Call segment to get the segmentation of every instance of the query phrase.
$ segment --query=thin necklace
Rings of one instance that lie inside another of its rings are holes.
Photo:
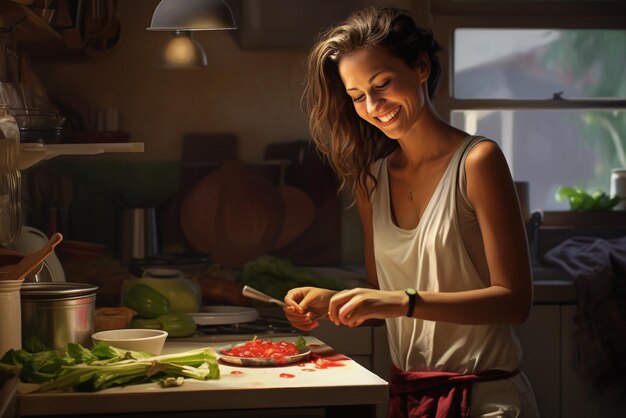
[[[409,201],[413,201],[412,183],[409,179],[405,179],[405,181],[409,189],[408,193],[408,197],[407,195]]]
[[[408,197],[407,195],[409,201],[413,201],[412,183],[413,182],[407,181],[405,180],[409,189],[408,193]]]

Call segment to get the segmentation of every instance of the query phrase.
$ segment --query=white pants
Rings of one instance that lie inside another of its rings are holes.
[[[478,382],[472,384],[471,406],[470,417],[476,417],[528,418],[539,418],[539,414],[536,403],[533,390],[528,380],[522,372],[510,378],[492,381]]]

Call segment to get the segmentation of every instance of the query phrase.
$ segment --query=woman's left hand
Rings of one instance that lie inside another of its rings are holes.
[[[329,305],[329,320],[338,325],[342,325],[350,327],[359,327],[365,320],[377,318],[381,319],[401,316],[405,316],[407,296],[403,291],[386,291],[364,288],[355,288],[336,293],[331,299]]]

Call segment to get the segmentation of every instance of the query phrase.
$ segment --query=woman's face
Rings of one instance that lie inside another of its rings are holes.
[[[361,118],[380,129],[390,138],[397,139],[402,137],[418,120],[426,100],[425,86],[429,73],[428,63],[412,68],[407,65],[403,60],[392,55],[382,48],[364,48],[349,53],[341,57],[339,63],[339,72],[347,93],[350,97],[357,113]]]

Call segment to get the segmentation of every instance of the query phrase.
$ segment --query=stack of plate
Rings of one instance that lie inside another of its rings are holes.
[[[255,321],[258,318],[259,314],[257,310],[252,308],[246,307],[222,305],[217,305],[213,306],[202,306],[199,313],[190,313],[197,325],[224,325],[242,323]]]

